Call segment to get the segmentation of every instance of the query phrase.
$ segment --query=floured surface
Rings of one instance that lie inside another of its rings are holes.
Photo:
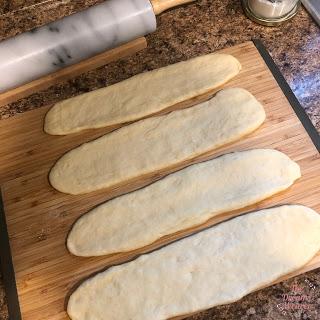
[[[85,129],[102,127],[136,120],[157,112],[173,105],[209,91],[220,86],[238,74],[241,68],[239,61],[231,55],[223,54],[210,54],[148,72],[143,73],[111,86],[78,96],[61,102],[52,107],[45,118],[45,131],[50,134],[61,135],[77,132]]]
[[[49,177],[51,185],[58,190],[65,193],[76,194],[86,193],[115,185],[132,178],[171,166],[236,140],[253,131],[261,125],[265,118],[265,113],[262,106],[248,91],[238,88],[231,88],[219,91],[215,97],[201,104],[187,109],[174,111],[167,115],[146,119],[119,129],[96,140],[85,144],[65,154],[55,165],[51,171]]]
[[[300,167],[284,154],[275,150],[257,149],[228,154],[206,162],[194,165],[174,173],[163,179],[147,187],[111,200],[99,206],[83,216],[75,223],[68,237],[67,245],[70,252],[80,256],[94,256],[132,250],[150,244],[162,236],[201,224],[216,215],[250,205],[287,188],[300,176]]]
[[[187,314],[214,306],[235,301],[258,288],[272,282],[276,279],[303,266],[320,250],[320,215],[313,210],[302,206],[282,206],[241,216],[174,243],[150,254],[144,255],[133,261],[110,269],[86,281],[72,294],[68,303],[68,313],[72,320],[123,320],[127,319],[144,320],[163,320],[179,315]]]

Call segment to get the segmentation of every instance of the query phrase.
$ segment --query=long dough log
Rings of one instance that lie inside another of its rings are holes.
[[[133,261],[122,265],[112,267],[84,282],[70,297],[67,310],[72,320],[130,320],[161,320],[180,315],[184,315],[219,305],[233,302],[254,291],[273,282],[280,277],[298,269],[307,263],[320,250],[320,216],[314,210],[301,206],[282,206],[256,212],[238,217],[176,242],[152,253],[144,255]]]
[[[231,55],[223,54],[209,54],[152,71],[143,73],[109,87],[101,89],[63,101],[53,106],[46,116],[44,129],[48,134],[59,135],[68,134],[91,128],[97,128],[137,120],[160,111],[180,102],[205,93],[218,87],[237,75],[241,68],[239,61]]]
[[[174,173],[163,179],[151,185],[139,190],[122,196],[102,204],[80,218],[74,225],[68,237],[67,245],[70,252],[79,256],[95,256],[131,250],[148,245],[163,236],[198,225],[219,214],[255,203],[287,188],[300,176],[300,167],[280,151],[265,149],[253,150],[228,154],[213,160],[194,165]]]
[[[166,168],[172,165],[177,164],[236,140],[253,131],[262,124],[265,118],[265,113],[261,104],[246,90],[237,88],[221,90],[215,97],[208,101],[191,108],[176,111],[167,115],[143,120],[122,128],[91,142],[85,144],[69,152],[59,159],[51,171],[49,177],[52,186],[62,192],[73,194],[81,194],[112,186],[132,178]]]

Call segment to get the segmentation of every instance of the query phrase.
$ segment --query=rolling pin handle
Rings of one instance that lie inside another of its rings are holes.
[[[184,4],[196,1],[197,0],[151,0],[151,4],[152,4],[155,15],[157,15],[163,12],[168,9]]]

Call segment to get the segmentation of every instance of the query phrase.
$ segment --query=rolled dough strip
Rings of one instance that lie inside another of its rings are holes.
[[[145,246],[166,235],[198,225],[219,214],[244,207],[257,202],[289,187],[300,175],[300,167],[281,152],[268,149],[253,150],[228,154],[213,160],[194,165],[174,173],[151,185],[139,190],[111,200],[97,207],[81,217],[74,225],[67,239],[67,245],[70,252],[79,256],[95,256],[131,250]]]
[[[44,128],[47,133],[55,135],[61,135],[68,134],[91,128],[97,128],[137,120],[160,111],[175,104],[210,91],[225,83],[239,73],[241,66],[238,60],[231,55],[223,54],[209,54],[152,71],[143,73],[111,86],[78,96],[55,104],[46,115]]]
[[[183,239],[154,252],[144,255],[133,261],[113,267],[89,279],[79,286],[69,299],[67,311],[72,320],[126,320],[130,319],[141,320],[160,320],[188,314],[215,306],[233,302],[254,291],[273,282],[280,277],[301,268],[320,250],[320,215],[308,207],[296,205],[285,205],[248,214],[235,218]]]
[[[238,88],[221,90],[215,97],[208,101],[191,108],[176,111],[164,116],[145,119],[120,129],[91,142],[86,143],[64,155],[55,165],[50,172],[49,178],[53,187],[62,192],[73,194],[81,194],[112,186],[124,181],[174,165],[238,139],[254,130],[261,125],[265,118],[265,113],[261,104],[246,90]]]

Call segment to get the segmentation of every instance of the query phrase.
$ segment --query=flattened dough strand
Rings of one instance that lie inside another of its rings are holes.
[[[215,306],[233,302],[255,290],[272,283],[277,278],[301,268],[320,250],[320,215],[313,210],[304,206],[292,205],[258,211],[238,217],[176,242],[128,263],[113,267],[89,279],[79,286],[69,299],[67,311],[72,320],[130,320],[161,320],[202,310]]]
[[[95,256],[131,250],[148,245],[163,236],[198,225],[221,213],[237,209],[257,202],[289,187],[300,175],[300,167],[284,154],[275,150],[261,149],[231,153],[209,161],[190,166],[144,188],[109,201],[97,207],[81,217],[74,225],[68,237],[67,245],[70,252],[79,256]]]
[[[68,134],[91,128],[97,128],[137,120],[160,111],[179,102],[184,101],[214,89],[225,83],[239,73],[241,66],[238,60],[231,55],[223,54],[209,54],[152,71],[143,73],[111,86],[78,96],[58,103],[52,107],[46,115],[44,128],[47,133],[55,135],[61,135]]]
[[[265,118],[265,113],[262,106],[248,91],[238,88],[231,88],[220,91],[211,100],[187,109],[174,111],[168,115],[146,119],[127,126],[78,147],[61,157],[51,170],[49,177],[52,186],[62,192],[73,194],[81,194],[112,186],[144,174],[150,173],[184,161],[238,139],[254,130],[261,125]]]

